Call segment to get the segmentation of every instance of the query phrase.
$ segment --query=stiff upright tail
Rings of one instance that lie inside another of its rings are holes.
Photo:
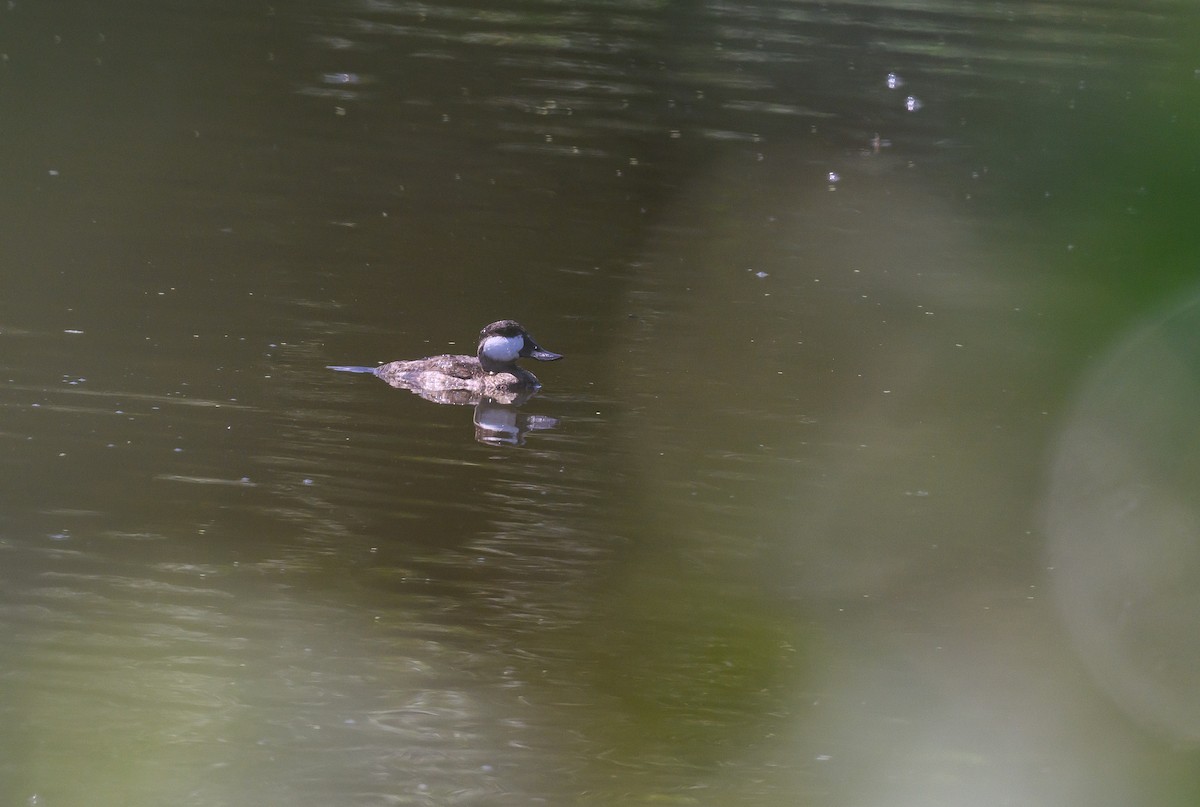
[[[372,367],[356,366],[327,366],[326,369],[342,372],[374,374],[376,368]]]

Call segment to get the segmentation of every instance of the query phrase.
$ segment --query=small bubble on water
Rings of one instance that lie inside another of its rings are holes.
[[[839,182],[841,178],[839,173],[833,171],[829,171],[827,175],[827,179],[831,184]]]
[[[895,89],[905,85],[905,81],[899,75],[893,72],[889,72],[886,77],[886,84],[889,89]]]
[[[920,110],[923,106],[922,102],[914,96],[907,96],[905,103],[906,111],[913,112]]]

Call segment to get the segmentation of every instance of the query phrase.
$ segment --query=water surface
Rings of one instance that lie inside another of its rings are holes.
[[[314,2],[285,6],[9,6],[0,13],[0,342],[2,353],[0,780],[4,803],[50,805],[712,804],[1194,804],[1197,764],[1195,448],[1198,94],[1194,15],[1189,4],[677,2],[455,4]],[[371,379],[324,369],[472,349],[480,326],[513,316],[566,360],[536,368],[546,388],[511,416],[543,419],[517,446],[479,440],[472,406],[439,406]]]

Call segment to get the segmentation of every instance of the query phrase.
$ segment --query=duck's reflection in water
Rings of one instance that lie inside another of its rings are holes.
[[[489,444],[522,445],[528,432],[555,428],[560,421],[556,418],[545,415],[520,413],[516,406],[502,404],[492,401],[482,401],[475,406],[474,417],[475,437],[478,442]]]

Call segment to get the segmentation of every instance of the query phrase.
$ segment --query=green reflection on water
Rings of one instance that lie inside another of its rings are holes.
[[[616,700],[619,718],[596,727],[622,759],[666,761],[703,768],[752,756],[755,745],[775,735],[787,721],[794,720],[796,700],[803,693],[808,640],[790,615],[749,590],[723,590],[721,583],[695,574],[635,575],[614,592],[602,626],[589,636],[583,657],[594,661],[590,676],[597,691]]]

